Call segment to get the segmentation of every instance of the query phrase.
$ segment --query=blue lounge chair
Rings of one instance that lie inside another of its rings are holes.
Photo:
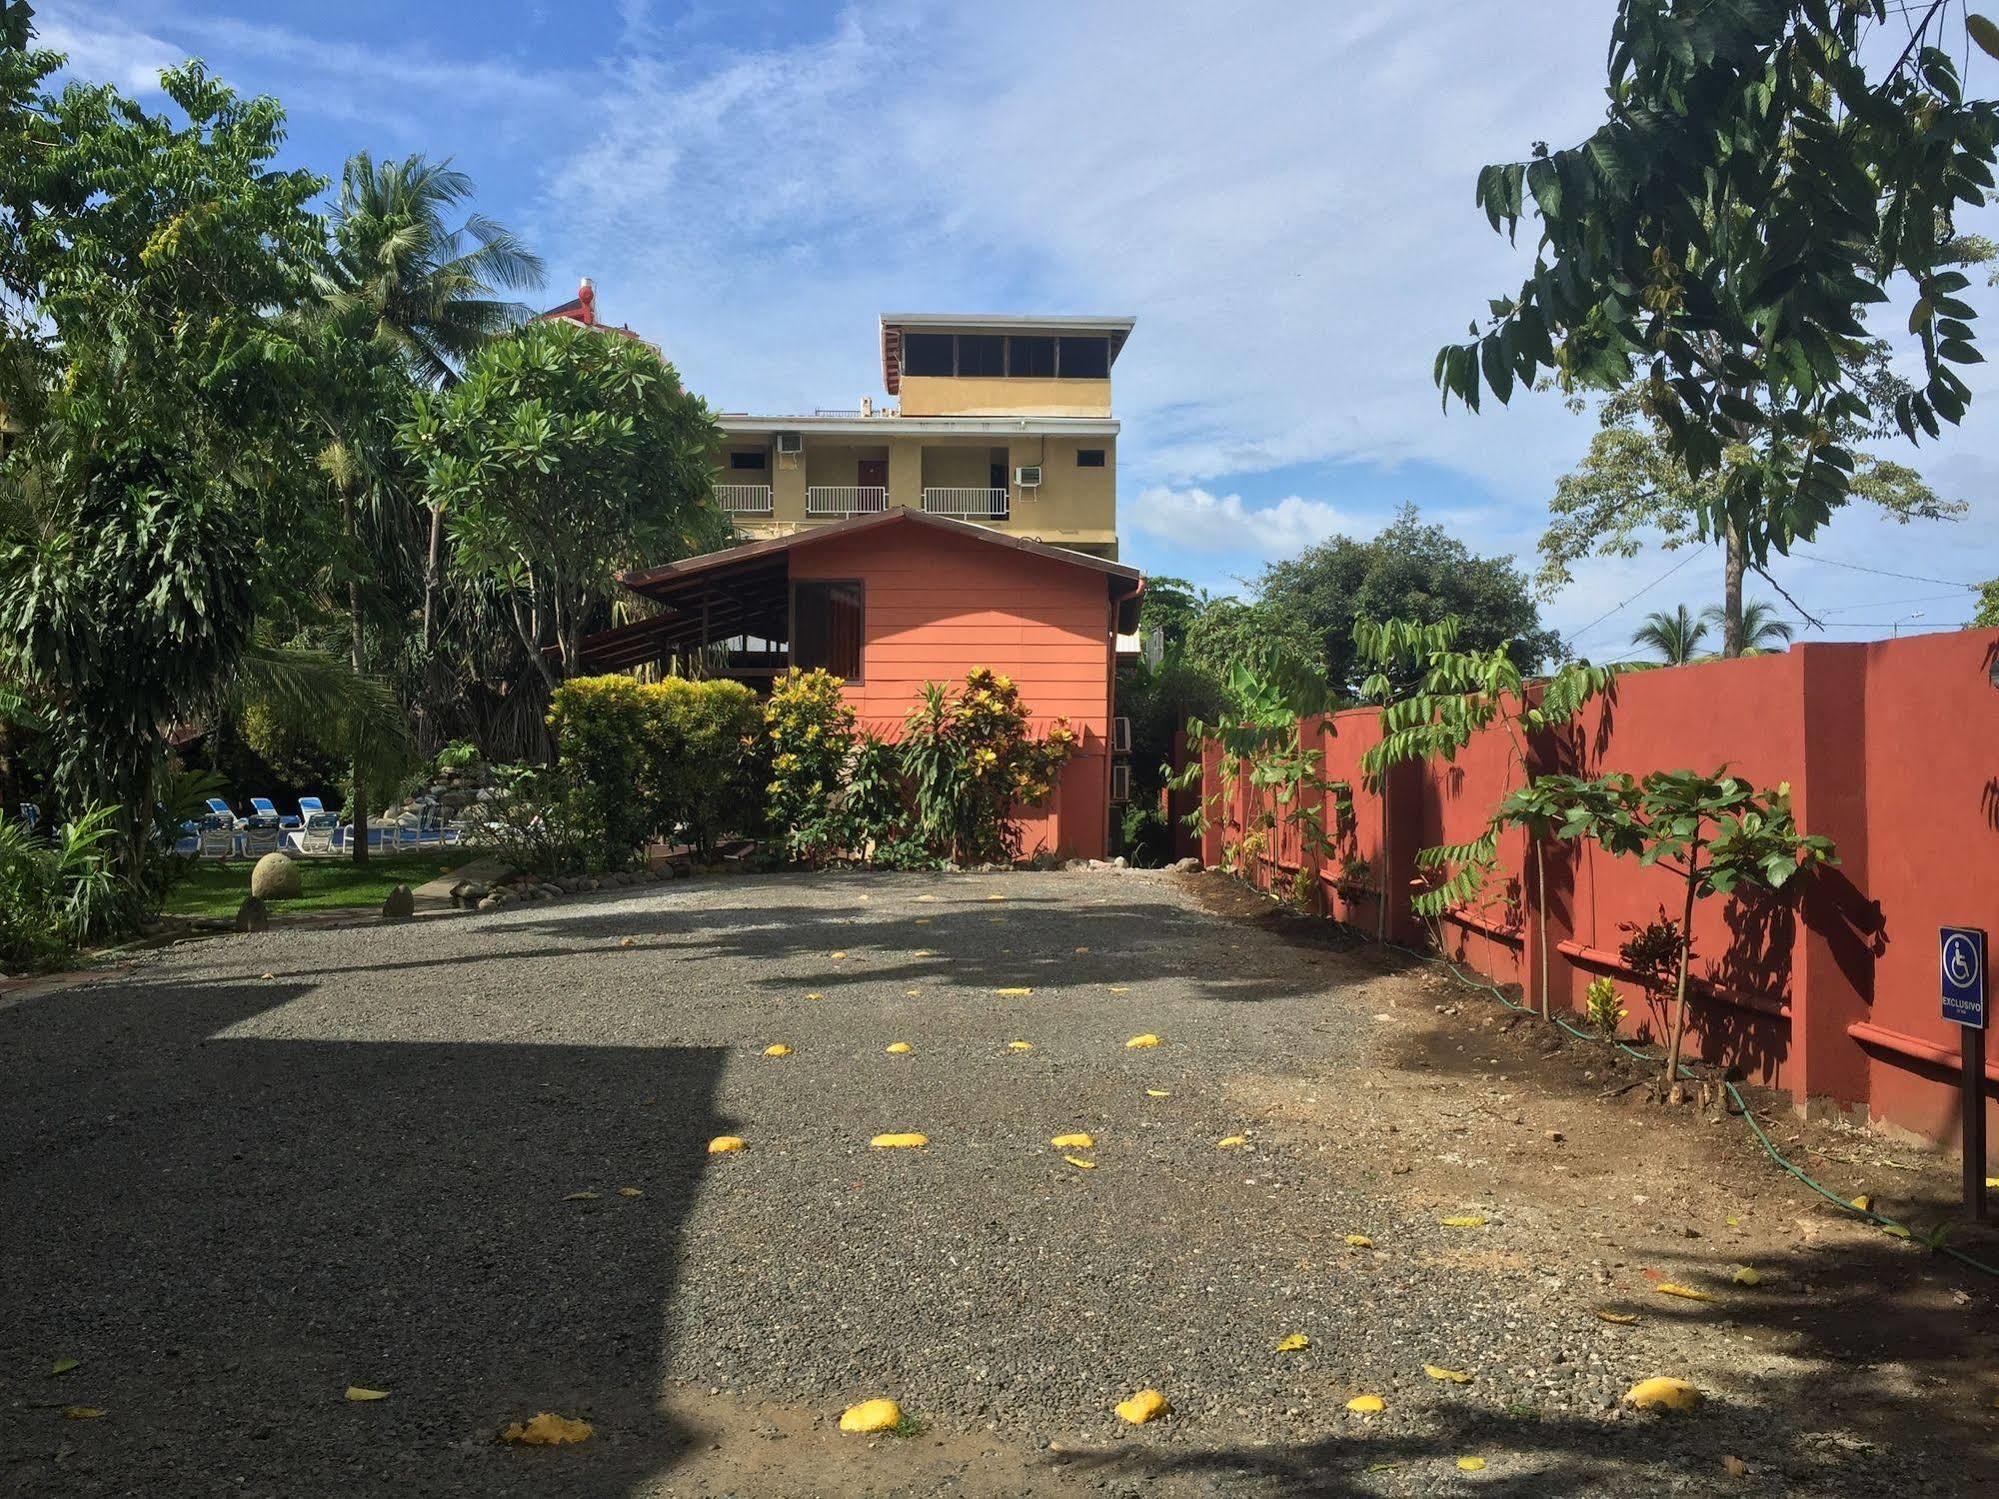
[[[315,796],[311,797],[301,796],[299,800],[301,819],[309,819],[316,816],[325,815],[325,810],[321,798]]]
[[[302,826],[301,817],[279,814],[274,804],[270,799],[262,797],[251,797],[250,801],[256,819],[269,822],[282,830],[292,830]]]
[[[217,797],[209,797],[206,802],[210,817],[219,827],[232,828],[241,820],[224,799]]]

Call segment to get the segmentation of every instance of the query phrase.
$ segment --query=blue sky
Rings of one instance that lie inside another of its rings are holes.
[[[1490,233],[1469,198],[1479,164],[1585,134],[1599,115],[1610,0],[1411,8],[1404,0],[1350,0],[1340,5],[1016,1],[1006,7],[891,0],[849,6],[754,0],[319,5],[290,0],[78,0],[41,6],[44,37],[71,52],[76,71],[144,93],[161,64],[198,54],[239,90],[275,94],[290,111],[289,159],[331,176],[351,150],[451,156],[478,181],[481,207],[526,234],[550,265],[549,304],[592,276],[602,314],[658,342],[718,409],[790,410],[849,405],[880,390],[874,318],[885,309],[1132,313],[1140,322],[1118,365],[1121,524],[1129,560],[1219,589],[1329,533],[1372,534],[1407,500],[1484,552],[1515,553],[1530,571],[1548,493],[1588,446],[1592,423],[1547,394],[1475,415],[1441,411],[1429,378],[1433,351],[1516,279],[1524,255]],[[1999,376],[1979,368],[1970,426],[1913,455],[1940,490],[1975,507],[1958,524],[1896,527],[1855,506],[1774,573],[1843,640],[1963,621],[1967,583],[1999,575]],[[1657,551],[1589,565],[1543,612],[1586,653],[1615,652],[1645,609],[1712,602],[1719,590],[1719,557]],[[1988,312],[1999,300],[1982,282],[1969,295]]]

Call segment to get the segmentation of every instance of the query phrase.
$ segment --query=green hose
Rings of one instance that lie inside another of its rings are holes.
[[[1768,1155],[1789,1174],[1846,1212],[1857,1214],[1905,1237],[1911,1234],[1909,1226],[1867,1209],[1859,1208],[1818,1182],[1779,1151],[1761,1125],[1734,1084],[1724,1079],[1722,1085]],[[1537,1012],[1508,998],[1497,986],[1445,958],[1389,942],[1382,945],[1427,963],[1440,965],[1462,985],[1489,993],[1508,1008],[1530,1016]],[[1578,1029],[1560,1017],[1549,1016],[1563,1031],[1581,1040],[1608,1044],[1638,1060],[1657,1065],[1661,1058],[1647,1054],[1614,1037],[1606,1038]],[[1933,1244],[1932,1250],[1989,1275],[1999,1276],[1999,1268],[1943,1244]],[[1691,1080],[1695,1075],[1681,1063],[1680,1075]]]

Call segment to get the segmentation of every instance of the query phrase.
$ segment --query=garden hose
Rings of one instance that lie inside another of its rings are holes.
[[[1722,1086],[1768,1155],[1785,1171],[1845,1212],[1856,1214],[1906,1239],[1912,1236],[1911,1227],[1837,1195],[1783,1155],[1774,1144],[1733,1082],[1724,1079]],[[1497,986],[1444,957],[1426,953],[1388,941],[1383,946],[1445,969],[1462,985],[1489,993],[1509,1009],[1532,1016],[1538,1012],[1507,997]],[[1655,1065],[1662,1061],[1614,1037],[1606,1038],[1577,1028],[1552,1013],[1548,1018],[1568,1034],[1585,1041],[1608,1044],[1638,1060]],[[1999,1268],[1941,1243],[1931,1243],[1931,1250],[1989,1275],[1999,1276]],[[1694,1075],[1682,1062],[1679,1075],[1694,1080]]]

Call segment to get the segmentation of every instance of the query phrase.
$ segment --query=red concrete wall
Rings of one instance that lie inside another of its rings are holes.
[[[1695,908],[1693,1038],[1702,1054],[1796,1097],[1864,1108],[1873,1120],[1942,1141],[1957,1131],[1956,1029],[1938,1016],[1936,930],[1942,922],[1983,926],[1999,937],[1999,691],[1989,682],[1999,631],[1971,631],[1871,644],[1798,646],[1785,654],[1627,674],[1568,730],[1521,747],[1497,729],[1479,737],[1451,765],[1410,767],[1391,787],[1385,828],[1380,799],[1359,788],[1358,758],[1375,736],[1372,709],[1343,713],[1305,727],[1324,749],[1327,774],[1356,784],[1356,848],[1388,872],[1391,934],[1407,941],[1428,936],[1406,910],[1416,848],[1470,839],[1526,766],[1590,773],[1726,766],[1763,786],[1788,781],[1802,827],[1835,839],[1842,865],[1811,877],[1791,899],[1704,900]],[[1445,919],[1435,935],[1448,952],[1539,1000],[1539,915],[1547,914],[1549,1003],[1580,1012],[1589,980],[1604,974],[1618,981],[1634,1036],[1658,1037],[1665,1016],[1649,1009],[1618,955],[1628,925],[1679,914],[1681,888],[1671,874],[1570,845],[1547,857],[1545,894],[1523,837],[1504,841],[1494,882],[1476,904]],[[1212,757],[1205,782],[1212,822],[1203,861],[1220,864],[1273,809],[1242,786],[1222,788]],[[1322,864],[1280,831],[1243,871],[1261,885],[1288,890],[1297,867]],[[1366,899],[1324,906],[1373,931],[1376,908]],[[1989,1100],[1989,1136],[1999,1140],[1999,1107]],[[1316,869],[1330,900],[1333,869]]]
[[[1040,808],[1022,809],[1023,853],[1102,858],[1107,852],[1111,714],[1114,650],[1111,608],[1104,574],[1011,549],[914,526],[880,528],[793,549],[789,565],[793,579],[856,579],[864,585],[864,633],[861,680],[849,683],[845,694],[866,729],[896,739],[925,682],[942,680],[955,690],[967,670],[983,665],[1013,677],[1039,734],[1057,717],[1066,717],[1081,742],[1054,795]]]

